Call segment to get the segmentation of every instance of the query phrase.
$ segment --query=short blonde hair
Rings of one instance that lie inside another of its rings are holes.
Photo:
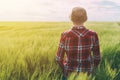
[[[72,10],[71,16],[70,17],[72,22],[79,24],[83,23],[87,21],[87,13],[85,9],[81,7],[74,7]]]

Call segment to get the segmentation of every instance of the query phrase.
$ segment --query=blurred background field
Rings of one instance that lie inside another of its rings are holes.
[[[60,80],[62,75],[61,69],[60,69],[55,60],[56,54],[57,49],[61,33],[66,30],[72,28],[72,23],[66,22],[0,22],[0,80]],[[99,36],[102,60],[100,65],[99,66],[96,70],[94,74],[92,74],[90,80],[120,80],[120,23],[118,22],[88,22],[85,24],[87,28],[91,29],[97,32]],[[86,74],[83,79],[84,80],[85,80]],[[79,76],[78,80],[82,78]]]

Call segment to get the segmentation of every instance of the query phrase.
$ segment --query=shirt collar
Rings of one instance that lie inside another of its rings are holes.
[[[72,29],[77,29],[84,30],[87,29],[83,26],[73,26]]]
[[[88,33],[88,29],[87,29],[83,26],[73,26],[72,29],[75,34],[79,36],[84,36]],[[80,31],[79,32],[79,30],[80,30]]]

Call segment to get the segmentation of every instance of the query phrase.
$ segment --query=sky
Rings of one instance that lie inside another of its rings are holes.
[[[71,11],[73,7],[84,7],[87,11],[88,17],[88,21],[120,21],[120,0],[0,0],[0,21],[70,21],[69,18]]]

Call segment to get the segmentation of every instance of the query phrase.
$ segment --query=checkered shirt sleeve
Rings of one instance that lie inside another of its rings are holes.
[[[64,50],[65,46],[64,48],[65,44],[64,46],[65,42],[65,35],[66,34],[62,33],[61,36],[58,48],[57,52],[56,59],[61,68],[64,69],[63,60],[64,59],[65,49]]]

